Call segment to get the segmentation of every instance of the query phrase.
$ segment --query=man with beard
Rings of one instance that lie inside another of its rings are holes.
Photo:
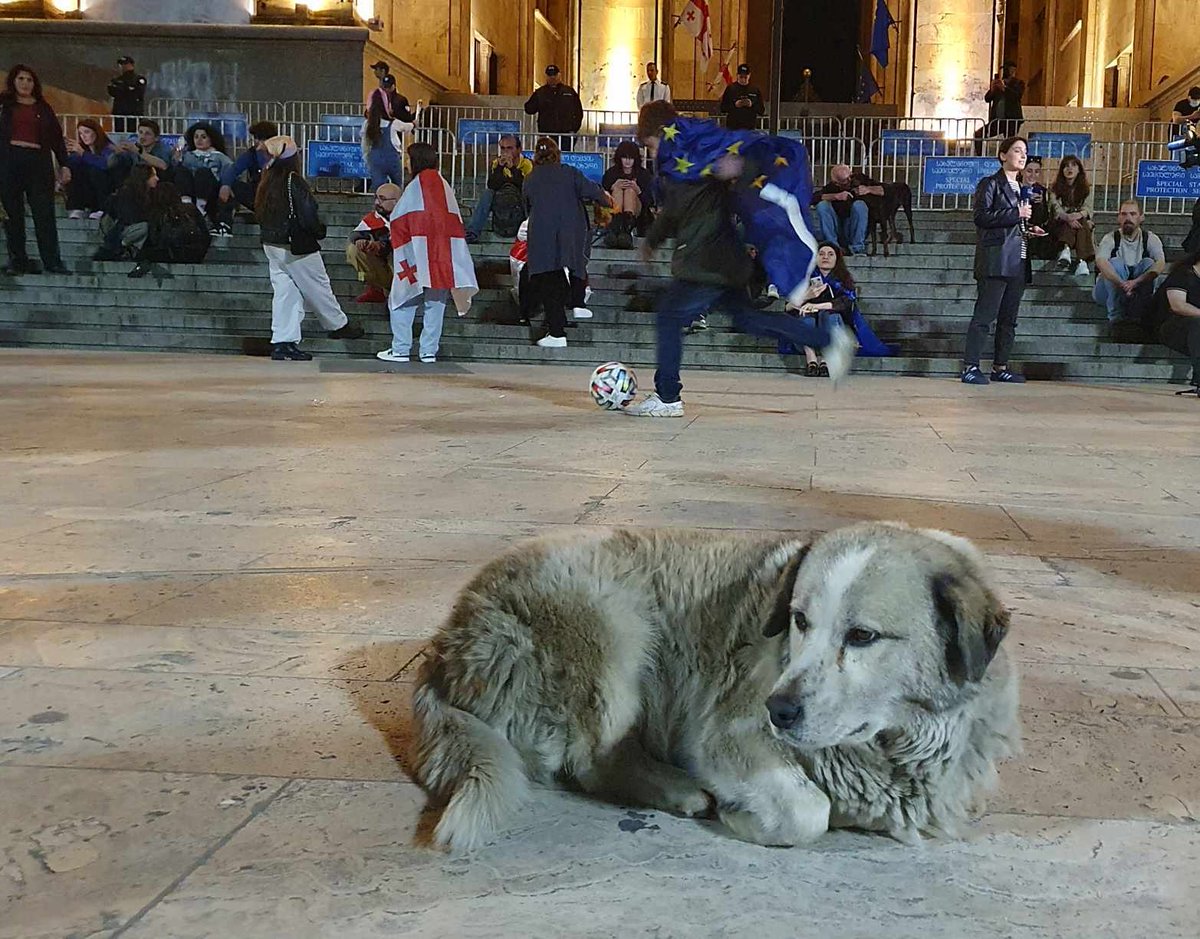
[[[1161,238],[1142,226],[1143,214],[1138,200],[1128,199],[1120,205],[1118,213],[1118,229],[1106,235],[1097,247],[1096,264],[1098,274],[1093,296],[1096,303],[1106,308],[1108,318],[1114,332],[1119,332],[1131,321],[1135,326],[1153,293],[1156,279],[1165,269],[1165,255]]]

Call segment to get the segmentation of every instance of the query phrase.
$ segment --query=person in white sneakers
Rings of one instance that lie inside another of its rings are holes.
[[[611,197],[596,183],[587,179],[577,168],[562,164],[560,148],[550,137],[540,137],[535,146],[533,171],[524,184],[524,193],[529,208],[527,253],[532,305],[541,304],[545,317],[545,334],[536,344],[544,348],[563,348],[567,346],[565,331],[567,305],[573,305],[576,319],[587,319],[591,314],[572,297],[572,282],[586,280],[587,255],[590,239],[586,202],[598,202],[611,207]]]
[[[410,360],[415,315],[420,312],[422,319],[419,348],[422,363],[436,363],[447,302],[453,302],[460,317],[466,315],[478,286],[459,208],[453,191],[438,169],[438,152],[427,143],[414,143],[407,150],[412,177],[392,212],[390,223],[394,276],[389,297],[389,305],[393,340],[390,348],[377,353],[377,358],[383,361],[405,363]]]

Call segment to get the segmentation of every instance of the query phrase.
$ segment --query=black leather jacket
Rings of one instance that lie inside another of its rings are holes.
[[[326,227],[320,218],[317,203],[308,186],[297,176],[293,175],[290,181],[296,216],[300,219],[304,229],[313,233],[319,241],[326,236]],[[286,198],[264,207],[263,216],[259,218],[261,243],[271,245],[286,247],[290,244],[288,229],[289,208]]]
[[[975,262],[976,278],[1024,276],[1025,266],[1021,256],[1021,236],[1017,194],[1013,190],[1003,169],[979,182],[975,192],[973,206],[978,239]]]

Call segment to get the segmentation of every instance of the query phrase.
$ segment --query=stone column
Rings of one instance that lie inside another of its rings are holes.
[[[254,5],[254,0],[155,0],[83,0],[81,5],[84,18],[90,20],[136,23],[192,23],[242,25],[249,23]]]
[[[916,45],[912,73],[912,116],[948,118],[972,117],[985,118],[988,110],[983,96],[987,91],[993,70],[993,37],[996,0],[917,0],[915,14]]]

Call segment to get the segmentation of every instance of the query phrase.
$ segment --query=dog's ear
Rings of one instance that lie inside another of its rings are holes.
[[[777,583],[775,596],[768,619],[764,625],[763,636],[770,638],[786,632],[791,625],[791,600],[799,567],[809,552],[811,546],[806,544],[793,555],[780,573]]]
[[[945,573],[934,576],[931,587],[938,628],[944,643],[947,672],[956,684],[981,681],[1009,627],[1010,615],[991,590],[975,578],[962,578]]]

